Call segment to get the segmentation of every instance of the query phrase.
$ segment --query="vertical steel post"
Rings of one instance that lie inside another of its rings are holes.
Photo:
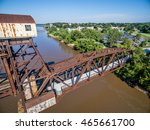
[[[10,69],[6,58],[3,58],[2,61],[3,67],[4,67],[6,72],[8,76],[8,78],[10,82],[11,87],[14,95],[18,94],[17,93],[16,89],[12,75],[10,71]]]

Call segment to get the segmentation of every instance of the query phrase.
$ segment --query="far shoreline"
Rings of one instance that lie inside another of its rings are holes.
[[[59,40],[59,38],[58,37],[51,34],[49,34],[47,33],[48,36],[53,38],[58,41],[58,42],[63,43],[67,46],[74,50],[74,51],[78,51],[74,49],[74,44],[69,43],[71,44],[66,44],[63,40]]]

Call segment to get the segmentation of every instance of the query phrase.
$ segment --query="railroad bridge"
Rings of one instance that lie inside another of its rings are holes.
[[[132,55],[132,51],[128,49],[120,48],[106,48],[102,50],[95,51],[82,54],[78,54],[72,58],[53,64],[46,63],[43,59],[33,41],[32,38],[37,36],[35,20],[31,16],[21,15],[14,15],[0,14],[0,98],[12,95],[19,95],[22,105],[25,111],[23,112],[39,112],[43,110],[56,104],[57,100],[64,94],[71,90],[76,89],[78,84],[87,81],[96,76],[103,76],[116,70],[124,66],[128,61]]]

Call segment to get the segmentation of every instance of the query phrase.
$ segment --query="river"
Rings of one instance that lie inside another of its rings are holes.
[[[150,100],[147,95],[144,94],[138,90],[129,86],[113,74],[110,74],[106,76],[101,78],[99,78],[99,77],[85,84],[84,84],[78,89],[65,95],[56,105],[42,112],[150,112]],[[51,61],[58,62],[71,57],[77,53],[69,47],[62,43],[60,43],[54,39],[47,36],[46,32],[42,27],[38,27],[38,35],[35,39],[34,37],[34,42],[36,43],[41,54],[45,61],[47,62]],[[5,98],[0,100],[0,112],[17,112],[17,101],[17,97],[14,97],[16,98],[10,96],[10,97]]]

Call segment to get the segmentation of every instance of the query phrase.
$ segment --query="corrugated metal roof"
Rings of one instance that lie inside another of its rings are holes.
[[[0,23],[35,23],[34,19],[29,15],[21,15],[7,14],[0,14]]]

